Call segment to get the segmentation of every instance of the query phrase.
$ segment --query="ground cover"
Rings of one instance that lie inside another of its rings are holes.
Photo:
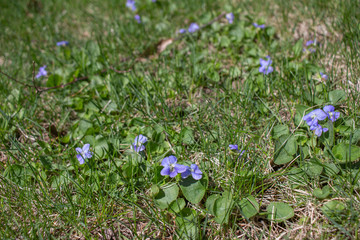
[[[357,239],[359,227],[360,130],[359,123],[359,2],[351,0],[341,1],[256,1],[165,1],[159,0],[109,1],[55,1],[26,0],[2,2],[0,49],[0,219],[1,238],[125,239]]]

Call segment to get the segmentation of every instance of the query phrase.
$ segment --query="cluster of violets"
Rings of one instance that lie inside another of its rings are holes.
[[[184,29],[183,28],[179,30],[179,33],[182,34],[187,33],[185,32],[193,33],[199,30],[200,28],[198,24],[196,23],[191,23],[189,26],[188,30]]]
[[[177,158],[174,156],[168,156],[170,157],[165,157],[162,161],[161,165],[164,167],[161,172],[161,176],[169,176],[173,179],[179,172],[182,178],[186,178],[191,175],[196,180],[202,179],[202,172],[196,164],[191,164],[191,166],[182,165],[177,163]],[[86,143],[82,148],[76,148],[77,155],[76,156],[80,164],[84,164],[85,160],[91,158],[93,154],[90,150],[90,144]],[[145,144],[148,140],[146,136],[140,134],[140,135],[136,136],[133,143],[130,148],[137,153],[141,152],[145,150]]]
[[[182,178],[186,178],[191,174],[194,179],[198,180],[202,178],[202,173],[198,166],[195,164],[191,164],[191,166],[182,165],[177,163],[177,159],[175,156],[171,155],[172,156],[166,157],[163,159],[161,164],[164,168],[161,170],[160,174],[163,176],[170,176],[172,179],[180,173]]]
[[[316,136],[320,137],[321,136],[323,132],[327,132],[329,128],[323,128],[319,123],[319,121],[324,121],[327,117],[331,122],[335,122],[339,117],[341,112],[335,112],[335,107],[331,105],[327,105],[322,109],[316,109],[307,114],[303,117],[303,120],[310,126],[310,130],[315,130],[314,132]]]

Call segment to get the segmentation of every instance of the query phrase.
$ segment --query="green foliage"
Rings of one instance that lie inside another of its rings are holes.
[[[341,163],[352,162],[357,161],[360,157],[360,147],[355,145],[351,145],[344,143],[339,143],[339,144],[333,147],[332,151],[334,155],[339,161]]]
[[[317,198],[322,200],[323,199],[327,198],[331,193],[331,190],[329,186],[328,185],[322,188],[323,189],[318,188],[314,189],[313,195]]]
[[[154,199],[154,202],[159,208],[164,209],[168,208],[171,203],[177,199],[179,192],[179,187],[175,184],[169,184],[171,185],[163,186],[156,195]]]
[[[204,196],[206,192],[208,184],[208,177],[204,176],[199,180],[195,180],[191,177],[186,178],[181,180],[179,183],[181,189],[183,194],[188,201],[194,204],[196,204],[200,202]]]
[[[273,202],[269,204],[267,208],[267,216],[268,220],[279,222],[281,222],[291,218],[294,216],[294,211],[292,207],[285,203],[279,202]]]
[[[237,238],[240,231],[247,238],[265,238],[292,237],[284,234],[298,218],[293,218],[295,209],[305,227],[310,223],[300,210],[309,200],[329,221],[319,218],[309,229],[316,231],[320,228],[328,239],[357,237],[360,204],[356,193],[360,188],[359,160],[360,156],[359,94],[357,90],[359,62],[359,4],[356,0],[336,1],[270,1],[175,1],[136,1],[137,10],[133,12],[125,6],[125,2],[107,1],[66,1],[4,1],[0,18],[2,28],[0,62],[1,67],[0,116],[0,231],[5,239],[70,238],[150,238],[206,239],[215,236],[222,239]],[[201,179],[161,176],[161,160],[168,155],[177,155],[181,164],[198,163],[203,174]],[[333,104],[340,117],[334,122],[320,120],[321,126],[330,129],[318,138],[303,119],[305,113]],[[310,28],[304,36],[316,36],[316,52],[302,51],[309,39],[298,35],[297,23],[309,18],[326,33],[326,39]],[[77,160],[75,148],[81,147],[88,142],[94,155],[82,164]],[[140,133],[149,138],[145,150],[138,153],[129,147]],[[267,75],[259,73],[259,58],[271,57],[274,71]],[[177,34],[180,28],[187,28],[192,21],[203,27],[194,34]],[[39,67],[47,64],[48,76],[32,79]],[[231,25],[224,17],[217,18],[222,12],[234,12],[235,18]],[[267,206],[263,203],[274,191],[278,200]],[[254,222],[264,217],[268,219],[260,232]],[[229,144],[238,144],[244,155],[228,149]],[[68,46],[55,46],[59,40],[69,40]],[[253,27],[254,22],[267,25],[264,29]],[[135,14],[141,15],[142,23],[138,24],[134,19]],[[327,73],[328,79],[320,77],[319,72]],[[278,15],[270,11],[275,3]],[[245,222],[250,231],[240,229]],[[165,41],[172,42],[162,50]]]
[[[256,200],[253,196],[249,196],[244,198],[237,204],[239,205],[242,216],[246,218],[247,219],[249,219],[254,216],[259,212],[259,205]]]

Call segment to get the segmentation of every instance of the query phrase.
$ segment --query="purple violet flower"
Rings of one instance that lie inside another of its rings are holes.
[[[37,79],[43,76],[46,76],[47,75],[47,71],[44,69],[48,66],[45,65],[41,67],[40,66],[39,71],[35,77]]]
[[[321,72],[320,73],[321,78],[327,80],[328,78],[329,77],[325,74]]]
[[[136,136],[134,140],[134,142],[131,146],[131,150],[132,149],[136,152],[140,152],[145,150],[145,146],[144,145],[147,141],[148,140],[147,137],[144,136],[140,134],[141,135]]]
[[[319,124],[314,125],[310,126],[310,130],[315,130],[315,136],[316,134],[319,138],[322,134],[322,132],[327,132],[328,130],[328,128],[324,128]]]
[[[135,0],[127,0],[126,4],[126,8],[127,7],[133,11],[136,11]]]
[[[259,72],[264,74],[266,75],[272,72],[273,72],[273,67],[269,65],[273,64],[272,63],[272,62],[271,58],[269,56],[265,57],[269,60],[265,60],[261,58],[260,59],[260,63]]]
[[[182,164],[177,164],[177,158],[174,156],[170,156],[163,159],[161,164],[164,168],[161,170],[160,174],[163,176],[169,175],[172,179],[174,177],[179,173],[183,173],[187,170],[187,166],[181,165]]]
[[[256,23],[251,24],[256,28],[264,29],[265,28],[265,24],[262,24],[260,25]]]
[[[193,33],[200,29],[200,28],[197,23],[191,23],[188,29],[188,32]]]
[[[181,174],[182,179],[183,178],[186,178],[191,174],[194,179],[196,180],[200,180],[202,177],[202,173],[198,166],[195,164],[191,164],[191,166],[190,167],[186,166],[186,171]]]
[[[231,11],[231,13],[226,14],[226,19],[228,20],[229,24],[232,24],[234,19],[234,15]]]
[[[237,158],[241,158],[245,152],[245,150],[241,151],[240,149],[239,151],[238,145],[232,145],[230,144],[229,146],[230,150],[234,150],[240,153],[239,157]]]
[[[57,42],[56,45],[59,46],[66,46],[70,43],[67,41],[59,41],[61,42]]]
[[[313,46],[315,42],[312,40],[310,40],[306,42],[305,46],[308,47],[308,46],[313,44]]]
[[[137,22],[140,23],[141,23],[141,18],[137,13],[134,17]]]
[[[316,109],[307,114],[303,117],[303,120],[307,122],[307,123],[310,127],[315,126],[317,126],[319,120],[321,121],[326,119],[328,115],[322,110],[320,109]]]
[[[325,105],[323,109],[326,114],[327,114],[329,119],[333,122],[334,122],[339,118],[340,114],[340,112],[335,112],[335,107],[331,105],[327,105],[326,107]]]
[[[239,145],[232,145],[230,144],[229,146],[230,150],[234,150],[239,151],[238,146]]]
[[[82,147],[84,148],[76,148],[76,152],[78,153],[76,156],[80,164],[84,164],[85,163],[85,159],[91,158],[93,154],[89,149],[90,148],[90,144],[86,144]]]
[[[310,40],[305,43],[305,46],[308,47],[312,45],[312,46],[316,46],[316,39],[314,40]],[[312,47],[311,47],[307,49],[305,48],[303,48],[304,53],[305,52],[308,51],[312,53],[316,52],[316,49]]]
[[[183,34],[187,32],[187,30],[185,29],[180,29],[178,32],[181,34]]]

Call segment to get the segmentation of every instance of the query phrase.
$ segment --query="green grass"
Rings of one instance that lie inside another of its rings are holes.
[[[359,118],[359,67],[360,7],[358,1],[348,0],[338,2],[321,0],[293,1],[274,0],[270,1],[189,1],[137,0],[137,13],[125,8],[125,1],[55,1],[26,0],[2,2],[0,49],[0,205],[0,238],[49,239],[85,238],[90,239],[216,239],[276,239],[357,239],[359,228],[360,129]],[[330,130],[318,139],[301,118],[312,109],[321,108],[331,103],[340,114],[331,131],[331,123],[324,123]],[[188,165],[196,163],[204,173],[200,182],[178,177],[171,179],[160,175],[162,158],[175,155],[180,163]],[[178,35],[178,30],[194,22],[204,26],[221,14],[233,11],[235,19],[232,25],[223,17],[193,34]],[[81,165],[77,161],[75,148],[89,142],[94,156]],[[129,148],[138,134],[148,137],[146,150],[139,155]],[[274,72],[268,75],[259,74],[259,59],[271,56]],[[303,52],[304,42],[316,39],[318,43],[315,53]],[[42,65],[47,65],[48,76],[37,79],[32,77]],[[246,153],[240,158],[237,152],[229,150],[229,144],[237,144]],[[162,41],[171,39],[172,43],[161,53],[157,50]],[[64,40],[71,42],[68,47],[57,47],[56,42]],[[268,26],[263,30],[252,27],[253,21]],[[142,16],[142,24],[138,24],[134,19],[135,14]],[[320,78],[320,71],[330,76],[327,80]]]

